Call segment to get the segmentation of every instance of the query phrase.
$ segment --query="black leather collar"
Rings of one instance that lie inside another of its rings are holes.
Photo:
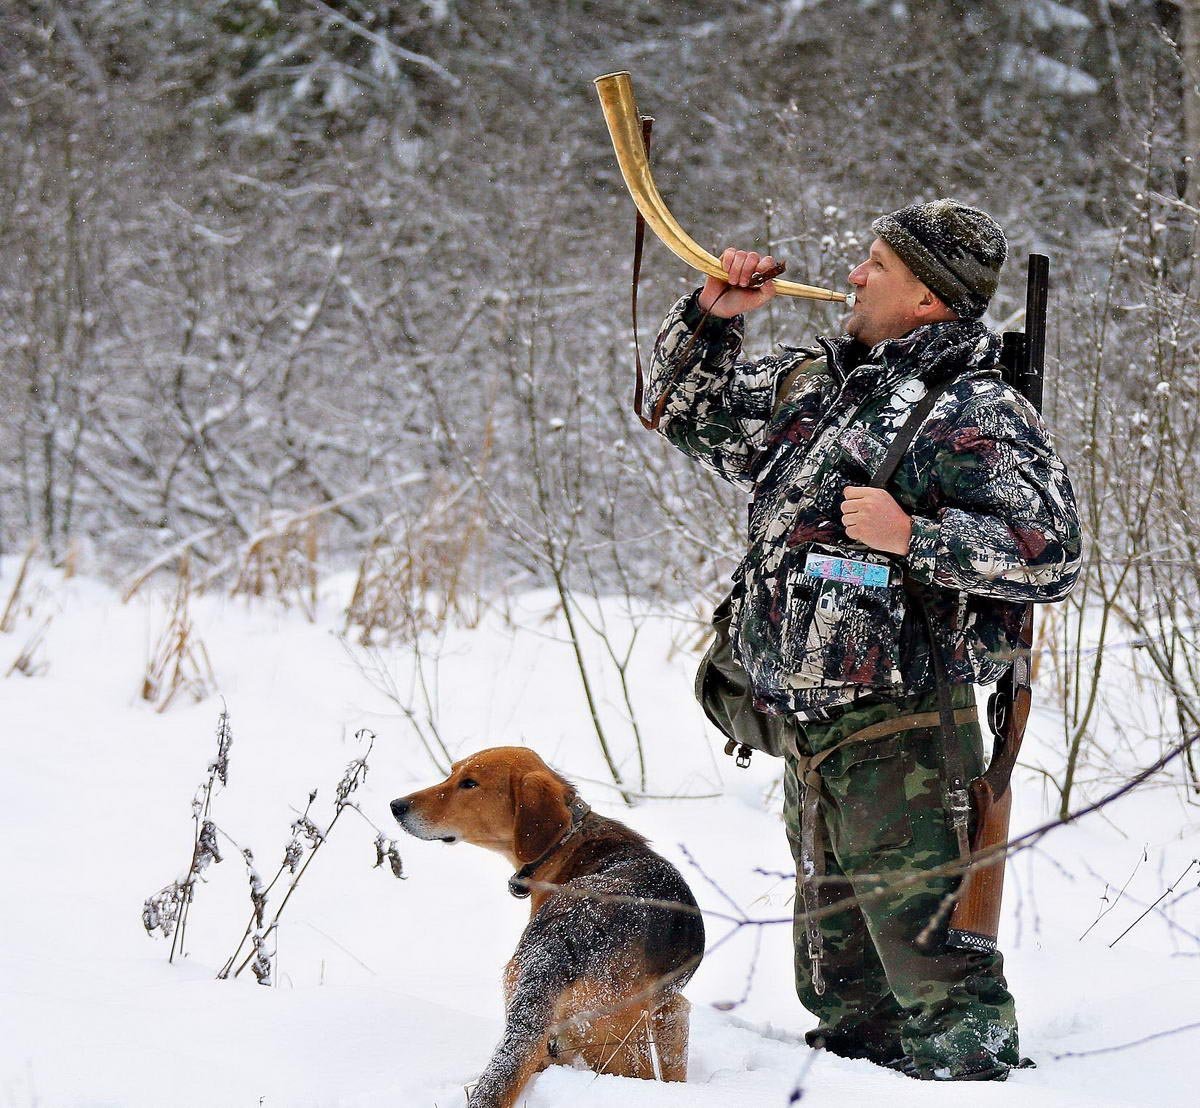
[[[537,859],[524,866],[510,877],[508,884],[509,892],[515,897],[521,899],[529,897],[532,891],[529,885],[529,879],[536,870],[547,861],[578,832],[586,815],[590,812],[590,806],[577,796],[569,806],[572,818],[571,825],[563,836]]]

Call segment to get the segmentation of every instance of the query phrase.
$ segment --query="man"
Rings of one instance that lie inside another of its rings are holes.
[[[903,209],[875,221],[869,256],[848,275],[857,296],[839,337],[812,351],[790,350],[755,361],[739,361],[745,314],[763,307],[775,294],[770,280],[754,288],[753,277],[772,270],[774,259],[730,248],[720,258],[729,280],[712,279],[673,307],[658,337],[647,388],[649,404],[668,392],[659,431],[677,447],[750,493],[748,548],[717,624],[757,726],[773,730],[785,759],[785,822],[797,865],[795,967],[798,996],[820,1021],[807,1040],[846,1057],[869,1059],[924,1079],[1002,1079],[1020,1061],[1014,1004],[1003,975],[1001,954],[950,950],[945,946],[946,910],[958,878],[933,878],[887,891],[886,880],[957,861],[962,846],[947,820],[947,759],[958,759],[968,781],[983,769],[973,685],[995,682],[1010,665],[1024,602],[1061,600],[1077,578],[1081,539],[1070,481],[1035,410],[1000,379],[1000,338],[981,323],[1008,249],[1002,230],[987,214],[949,199]],[[908,417],[931,390],[939,395],[886,489],[867,487]],[[935,649],[955,713],[957,756],[927,719],[938,712]],[[863,575],[856,584],[828,577],[830,562]],[[710,717],[736,736],[740,723],[710,710]],[[700,694],[707,707],[714,691],[702,669]]]

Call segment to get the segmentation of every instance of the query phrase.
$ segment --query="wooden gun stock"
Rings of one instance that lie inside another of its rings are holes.
[[[972,841],[972,856],[991,860],[973,861],[965,876],[951,917],[946,944],[954,949],[989,952],[996,950],[1006,859],[1002,849],[1008,840],[1012,794],[1009,788],[998,798],[993,795],[985,780],[981,778],[973,782],[970,789],[973,807],[977,815],[977,826]]]
[[[953,949],[992,952],[996,951],[1006,858],[1003,848],[1008,841],[1012,797],[1010,782],[1023,739],[1031,705],[1031,664],[1034,635],[1033,605],[1026,604],[1013,664],[994,692],[989,716],[995,739],[992,756],[985,774],[970,783],[969,790],[975,823],[971,846],[971,862],[961,883],[948,927],[946,945]],[[1025,335],[1005,333],[1005,378],[1040,412],[1042,397],[1048,286],[1048,258],[1036,254],[1029,257]]]

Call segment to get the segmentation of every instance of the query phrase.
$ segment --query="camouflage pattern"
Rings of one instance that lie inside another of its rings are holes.
[[[932,690],[934,684],[925,629],[906,607],[901,577],[925,587],[952,683],[993,683],[1010,665],[1024,603],[1060,600],[1073,586],[1080,564],[1081,541],[1071,484],[1036,411],[1000,379],[1000,338],[975,320],[931,324],[867,350],[845,335],[814,350],[790,349],[756,361],[739,362],[744,320],[703,319],[694,293],[675,304],[658,335],[646,385],[649,407],[666,388],[671,390],[659,429],[673,445],[750,494],[747,554],[734,574],[730,633],[737,658],[749,675],[760,711],[808,719],[863,696],[886,693],[894,698]],[[910,551],[886,588],[814,580],[802,571],[814,543],[877,558],[844,535],[839,509],[845,487],[868,483],[912,409],[929,390],[952,381],[929,415],[888,488],[914,520]]]
[[[1019,1062],[1015,1006],[1004,979],[1002,955],[944,949],[945,918],[929,934],[931,954],[922,953],[917,941],[959,878],[933,878],[872,900],[878,875],[908,876],[957,859],[957,844],[947,825],[942,802],[940,734],[920,729],[836,750],[820,767],[825,876],[817,879],[820,907],[844,904],[844,908],[818,921],[823,940],[824,994],[813,989],[799,884],[794,932],[796,989],[801,1001],[821,1022],[807,1037],[836,1053],[884,1063],[908,1056],[921,1077],[952,1080],[972,1073],[1000,1077]],[[793,724],[793,740],[802,755],[824,750],[864,727],[901,716],[937,709],[936,694],[897,701],[861,701],[825,723]],[[785,822],[798,873],[802,874],[800,808],[804,786],[798,778],[796,757],[785,755]],[[968,776],[976,776],[982,768],[982,744],[978,724],[960,725],[958,735]],[[973,689],[962,685],[953,690],[955,708],[973,704]]]

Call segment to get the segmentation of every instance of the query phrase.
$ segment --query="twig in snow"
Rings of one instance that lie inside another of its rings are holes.
[[[1124,895],[1130,883],[1143,862],[1148,861],[1148,847],[1144,846],[1143,850],[1129,876],[1112,902],[1108,904],[1108,893],[1109,887],[1106,882],[1104,893],[1101,898],[1101,903],[1107,903],[1107,907],[1102,908],[1096,918],[1080,936],[1078,941],[1082,941],[1086,936],[1100,921],[1106,915],[1115,908]]]
[[[811,1049],[803,1064],[787,1100],[788,1105],[799,1103],[804,1094],[804,1083],[822,1048],[818,1047]]]
[[[1052,1059],[1056,1061],[1071,1058],[1081,1058],[1126,1050],[1159,1039],[1186,1032],[1200,1029],[1200,1022],[1184,1025],[1151,1034],[1136,1040],[1112,1046],[1077,1052],[1064,1052],[1051,1055]]]
[[[1148,915],[1169,895],[1174,892],[1175,888],[1190,872],[1192,868],[1200,865],[1200,859],[1192,859],[1177,879],[1118,936],[1109,945],[1109,949],[1113,947]]]

